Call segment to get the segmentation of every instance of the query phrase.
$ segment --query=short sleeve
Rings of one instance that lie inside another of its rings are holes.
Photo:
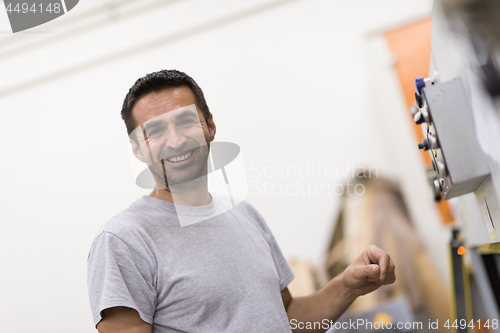
[[[117,236],[109,232],[104,231],[96,237],[92,245],[87,262],[87,281],[90,304],[95,327],[102,320],[101,312],[105,309],[118,306],[128,307],[137,310],[142,320],[153,325],[153,318],[157,302],[157,294],[153,282],[154,277],[151,266],[146,259]]]
[[[294,274],[289,266],[280,249],[277,242],[262,216],[260,214],[255,208],[245,201],[244,202],[248,212],[258,224],[263,233],[263,234],[271,249],[274,262],[280,278],[280,290],[283,291],[294,278]]]
[[[283,291],[294,278],[294,274],[293,274],[276,241],[270,230],[268,228],[268,234],[266,238],[271,247],[272,251],[273,258],[280,278],[280,290]],[[266,227],[267,229],[267,224]]]

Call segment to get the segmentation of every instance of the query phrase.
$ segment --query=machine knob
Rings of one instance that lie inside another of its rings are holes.
[[[437,163],[437,170],[439,174],[443,176],[443,177],[447,175],[446,168],[445,164],[443,162],[439,161]]]
[[[416,103],[420,109],[421,108],[423,107],[423,100],[422,96],[417,93],[415,93],[415,97]]]
[[[410,108],[410,112],[412,115],[413,117],[419,110],[419,105],[418,107],[417,103],[414,103]]]
[[[414,115],[414,120],[416,124],[421,124],[425,122],[424,117],[425,116],[423,116],[421,111],[417,111]]]
[[[423,77],[417,77],[415,80],[415,90],[416,94],[420,95],[422,94],[422,90],[426,85],[426,84]]]
[[[434,200],[436,201],[440,201],[442,197],[441,196],[442,189],[440,184],[437,178],[433,182],[434,196]]]
[[[436,136],[432,135],[429,135],[429,142],[432,149],[439,149],[440,147],[438,142]]]
[[[426,151],[430,149],[430,144],[428,139],[424,139],[423,138],[422,143],[418,144],[418,148],[423,150]]]
[[[423,106],[422,90],[426,87],[426,86],[435,84],[436,80],[433,78],[429,78],[417,77],[415,80],[415,98],[418,105],[421,109]]]
[[[430,116],[427,108],[423,108],[422,107],[421,112],[423,118],[423,122],[430,124],[431,122]]]

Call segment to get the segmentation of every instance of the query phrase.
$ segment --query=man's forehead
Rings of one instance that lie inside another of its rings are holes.
[[[169,88],[156,92],[152,92],[141,97],[135,104],[132,111],[137,121],[144,122],[153,117],[155,117],[161,114],[175,110],[188,105],[195,104],[195,98],[190,88],[185,86],[181,86],[177,87]]]

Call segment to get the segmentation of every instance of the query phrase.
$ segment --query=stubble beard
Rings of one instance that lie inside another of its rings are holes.
[[[196,182],[193,180],[202,180],[202,178],[207,176],[208,169],[207,166],[210,146],[208,142],[207,145],[200,146],[192,153],[197,156],[197,160],[191,162],[188,168],[193,170],[185,175],[178,175],[185,170],[176,171],[168,170],[166,159],[162,159],[154,164],[154,166],[150,166],[150,170],[154,177],[157,186],[171,193],[172,189],[179,188],[196,186]]]

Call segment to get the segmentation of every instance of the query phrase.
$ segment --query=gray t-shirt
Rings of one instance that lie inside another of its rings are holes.
[[[95,326],[102,319],[101,311],[107,308],[118,306],[130,307],[138,311],[141,318],[153,326],[153,333],[188,332],[219,333],[226,332],[235,333],[268,332],[272,333],[291,332],[287,316],[282,302],[281,291],[291,282],[294,277],[266,223],[257,211],[245,201],[217,216],[212,215],[220,200],[214,195],[211,204],[187,208],[195,217],[208,216],[207,220],[181,227],[176,212],[176,205],[153,197],[143,196],[105,224],[96,237],[91,247],[88,258],[88,288],[91,307]]]

